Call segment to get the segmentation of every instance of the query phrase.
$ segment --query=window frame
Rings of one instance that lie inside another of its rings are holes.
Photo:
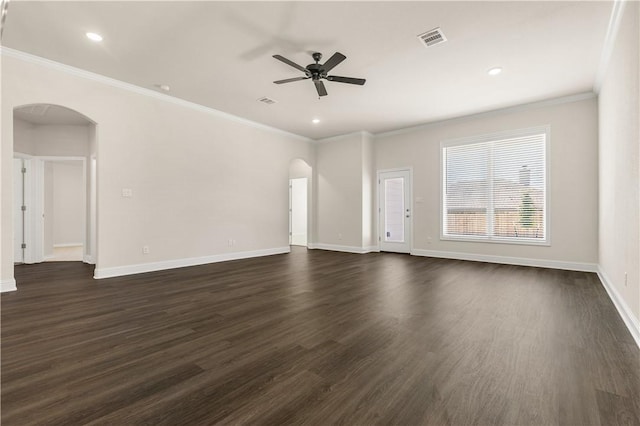
[[[440,167],[439,173],[440,181],[440,198],[439,213],[440,241],[476,242],[499,244],[511,244],[533,246],[551,246],[551,240],[550,189],[551,189],[550,170],[551,163],[550,158],[551,125],[543,125],[534,127],[497,132],[454,139],[442,140],[439,147]],[[496,142],[506,139],[531,136],[539,134],[545,134],[544,155],[544,173],[545,185],[543,222],[544,226],[544,239],[539,239],[520,237],[481,236],[475,235],[445,235],[446,203],[446,190],[445,186],[446,162],[445,149],[449,147],[481,143]]]

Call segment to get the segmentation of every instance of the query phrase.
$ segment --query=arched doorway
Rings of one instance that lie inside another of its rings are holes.
[[[95,264],[97,257],[97,181],[97,139],[96,123],[79,112],[59,105],[47,104],[31,104],[16,107],[13,111],[13,181],[14,263],[37,263],[49,260],[69,260]]]
[[[291,161],[289,169],[289,244],[294,245],[308,247],[312,237],[312,224],[313,220],[312,209],[312,168],[304,159],[295,159]]]

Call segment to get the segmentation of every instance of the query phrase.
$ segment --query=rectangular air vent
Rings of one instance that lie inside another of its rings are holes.
[[[433,29],[426,32],[417,36],[420,41],[427,47],[429,47],[446,41],[447,40],[439,26],[438,28]]]
[[[44,116],[50,107],[50,105],[44,104],[37,104],[35,105],[29,106],[22,109],[22,110],[31,115]]]
[[[259,98],[258,101],[262,102],[269,105],[276,103],[276,101],[270,98],[266,97],[261,97],[263,98]]]

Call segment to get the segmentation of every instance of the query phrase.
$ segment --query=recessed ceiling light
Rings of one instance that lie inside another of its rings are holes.
[[[488,70],[487,73],[492,76],[495,76],[501,73],[502,72],[502,68],[500,67],[495,67]]]
[[[90,40],[97,42],[99,42],[103,40],[103,37],[100,35],[96,33],[91,32],[87,32],[86,35]]]
[[[312,118],[312,123],[317,124],[321,121],[319,120],[321,119],[315,118],[313,120]]]

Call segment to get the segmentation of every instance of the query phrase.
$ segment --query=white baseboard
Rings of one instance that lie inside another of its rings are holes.
[[[15,279],[8,279],[0,281],[0,293],[5,292],[17,291],[16,283]]]
[[[122,276],[185,267],[235,260],[287,253],[290,253],[290,246],[276,248],[230,253],[192,258],[178,259],[165,261],[105,268],[96,268],[94,272],[94,278],[99,279]]]
[[[59,244],[53,244],[54,249],[55,248],[72,247],[76,247],[83,246],[83,243],[63,243]]]
[[[529,266],[567,270],[589,272],[597,272],[597,265],[594,263],[570,262],[542,259],[537,259],[488,255],[477,254],[457,252],[437,251],[433,250],[413,249],[411,255],[420,256],[453,259],[505,264],[523,266]]]
[[[348,246],[328,244],[318,243],[312,243],[308,244],[308,249],[317,249],[333,251],[341,252],[345,252],[359,254],[363,254],[376,251],[380,251],[377,246],[360,247],[354,246]]]
[[[90,255],[84,255],[83,258],[83,262],[85,263],[94,265],[95,263],[95,259]]]
[[[597,273],[600,280],[617,310],[638,346],[640,348],[640,321],[634,315],[629,307],[616,289],[616,288],[603,270],[598,264]]]

